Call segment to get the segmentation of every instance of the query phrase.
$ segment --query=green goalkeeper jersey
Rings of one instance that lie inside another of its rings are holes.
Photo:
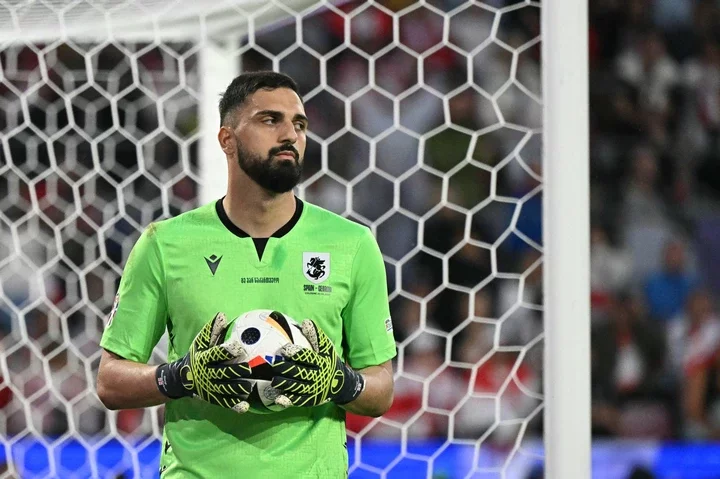
[[[115,304],[101,341],[101,347],[127,359],[145,364],[166,329],[169,337],[168,361],[173,361],[186,354],[196,333],[220,310],[230,319],[253,309],[275,309],[299,320],[311,317],[329,335],[340,355],[355,369],[381,364],[393,358],[396,352],[389,311],[384,264],[378,247],[369,229],[297,199],[295,217],[268,240],[252,239],[229,220],[220,200],[167,220],[151,224],[136,243],[125,266]],[[348,473],[344,410],[332,403],[313,408],[293,408],[269,414],[238,413],[191,398],[184,398],[167,402],[160,469],[163,478],[211,478],[222,477],[275,478],[288,475],[301,478],[342,478]]]

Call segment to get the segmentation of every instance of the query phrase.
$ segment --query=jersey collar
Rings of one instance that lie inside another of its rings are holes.
[[[250,237],[249,235],[230,220],[223,206],[223,197],[216,202],[215,207],[218,217],[223,224],[230,232],[239,237],[244,238]],[[291,219],[279,229],[270,236],[272,237],[279,238],[289,233],[299,220],[303,210],[303,203],[299,198],[295,197],[296,206],[295,211]]]

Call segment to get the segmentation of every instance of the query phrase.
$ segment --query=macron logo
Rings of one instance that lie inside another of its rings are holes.
[[[213,276],[215,275],[217,269],[222,258],[222,256],[218,257],[217,256],[213,254],[208,258],[204,258]]]

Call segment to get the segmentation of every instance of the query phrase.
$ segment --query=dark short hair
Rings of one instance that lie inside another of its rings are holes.
[[[238,107],[242,106],[249,96],[258,90],[262,89],[273,90],[279,88],[288,88],[298,93],[298,87],[296,83],[292,78],[285,74],[271,71],[257,71],[239,75],[232,81],[222,96],[219,102],[219,107],[220,121],[221,125],[227,124],[228,115],[234,112]]]

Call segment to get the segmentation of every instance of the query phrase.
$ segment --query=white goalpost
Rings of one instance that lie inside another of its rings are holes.
[[[588,17],[587,2],[568,2],[550,1],[543,7],[542,24],[543,45],[544,143],[543,159],[544,169],[544,219],[545,351],[545,415],[546,477],[561,478],[590,477],[591,432],[590,427],[590,381],[589,174]]]
[[[368,225],[378,239],[387,265],[398,352],[395,368],[397,409],[380,419],[349,421],[350,477],[527,478],[543,467],[545,478],[566,479],[590,478],[589,209],[587,3],[552,0],[439,0],[411,1],[229,0],[218,2],[179,0],[0,0],[0,321],[0,477],[156,477],[163,408],[124,412],[105,412],[95,393],[100,337],[128,251],[146,225],[219,198],[225,191],[226,167],[217,145],[219,95],[242,69],[261,68],[287,72],[299,80],[310,123],[305,176],[297,196]],[[162,341],[150,361],[159,362],[165,353]]]

